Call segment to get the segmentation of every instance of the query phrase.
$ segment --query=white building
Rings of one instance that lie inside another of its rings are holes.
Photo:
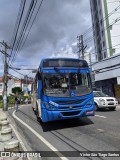
[[[95,76],[95,86],[100,89],[105,93],[111,96],[115,96],[119,101],[120,103],[120,54],[116,54],[116,55],[109,57],[111,58],[106,58],[106,59],[100,62],[95,63],[92,68]]]
[[[8,95],[12,93],[12,88],[17,87],[21,87],[23,92],[24,90],[24,89],[26,86],[26,81],[21,79],[22,80],[13,79],[15,78],[8,77],[8,82],[7,87],[8,85],[7,90]],[[0,95],[3,95],[4,84],[3,81],[3,77],[0,77]],[[31,84],[32,86],[31,82],[28,81],[27,87],[29,92],[31,92]]]
[[[111,56],[115,54],[120,53],[120,45],[117,44],[120,44],[120,31],[119,27],[120,21],[120,9],[119,4],[120,6],[120,1],[108,0],[90,0],[91,12],[93,28],[93,34],[95,47],[96,57],[96,61],[100,61]]]
[[[115,96],[119,101],[120,102],[120,56],[120,25],[119,27],[120,21],[120,1],[108,0],[90,0],[91,12],[93,28],[93,33],[95,48],[96,60],[97,64],[96,62],[92,67],[92,68],[95,74],[95,86],[100,89],[105,93],[111,96]]]

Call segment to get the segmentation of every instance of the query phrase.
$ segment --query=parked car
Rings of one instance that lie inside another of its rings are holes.
[[[109,108],[109,110],[115,110],[117,105],[118,105],[118,103],[117,99],[113,97],[109,97],[109,96],[104,94],[103,92],[99,91],[93,91],[94,94],[94,98],[95,110],[104,109],[102,108],[106,109],[104,108]]]

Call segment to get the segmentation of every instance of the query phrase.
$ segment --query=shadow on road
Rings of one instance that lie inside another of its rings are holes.
[[[36,123],[40,127],[39,125],[41,125],[41,126],[43,130],[43,132],[52,131],[60,129],[75,127],[80,126],[90,125],[94,123],[87,117],[84,117],[72,119],[63,120],[48,122],[44,123],[40,122],[37,121],[37,117],[35,115],[34,116],[30,116],[30,115],[20,110],[19,111],[19,112],[28,118]],[[34,114],[34,111],[33,113]]]
[[[97,112],[96,110],[96,114],[98,112],[115,112],[116,110],[117,109],[113,110],[109,110],[108,108],[103,108],[105,109],[99,109]]]
[[[84,118],[71,119],[67,120],[69,119],[66,120],[54,121],[53,122],[41,123],[42,128],[44,132],[56,130],[60,129],[69,128],[80,126],[90,125],[94,123],[88,118],[86,117],[82,117]]]

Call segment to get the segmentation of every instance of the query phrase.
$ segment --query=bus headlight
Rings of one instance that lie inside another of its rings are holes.
[[[58,108],[58,107],[51,105],[47,108],[50,110],[57,110]]]
[[[49,110],[55,110],[59,108],[55,106],[47,103],[44,103],[46,109]]]
[[[93,99],[92,99],[88,101],[86,105],[86,107],[91,107],[91,106],[93,103]]]

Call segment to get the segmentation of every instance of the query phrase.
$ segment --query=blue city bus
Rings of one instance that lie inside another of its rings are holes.
[[[36,114],[38,119],[39,119],[43,122],[66,119],[77,118],[83,117],[86,116],[94,116],[94,104],[92,86],[89,67],[88,66],[87,62],[84,60],[69,58],[56,58],[52,59],[50,58],[48,59],[43,59],[40,64],[37,74],[36,74],[34,83],[33,87],[34,99],[33,108]]]

